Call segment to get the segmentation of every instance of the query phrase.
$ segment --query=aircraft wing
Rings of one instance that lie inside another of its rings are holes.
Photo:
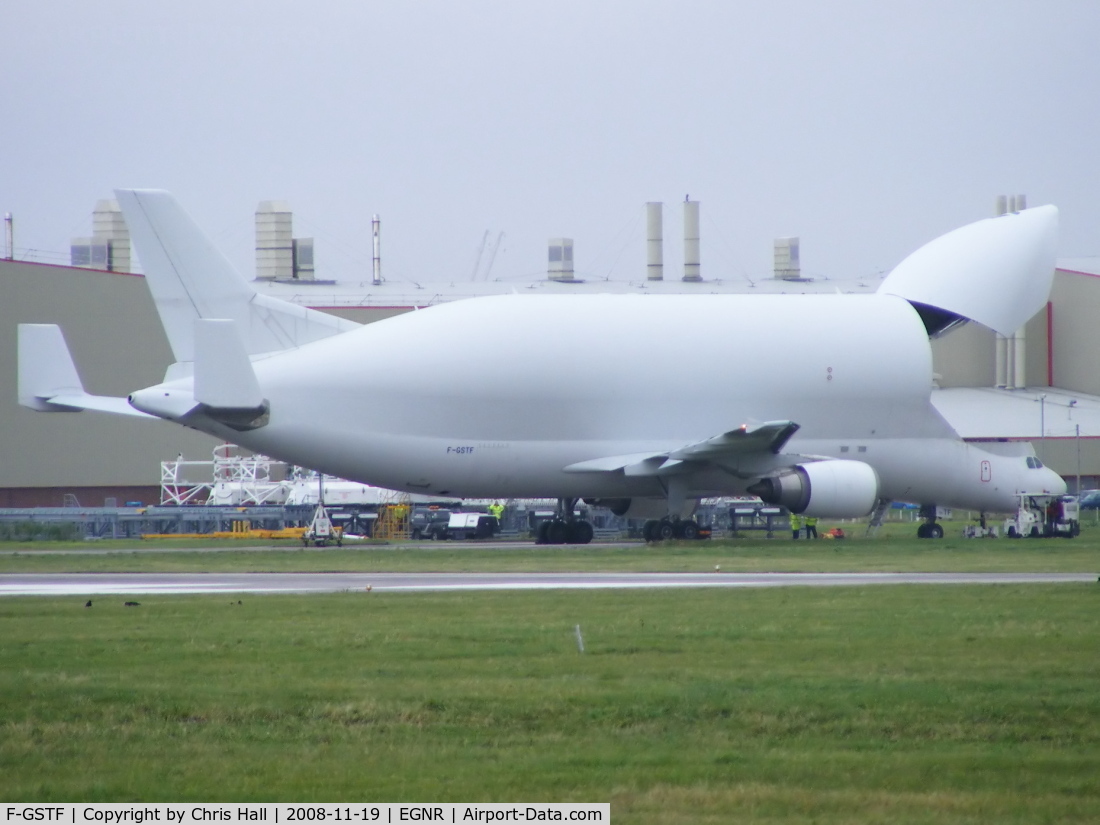
[[[669,472],[686,463],[703,463],[720,464],[757,455],[778,454],[800,426],[792,421],[784,420],[742,426],[705,440],[688,444],[668,451],[629,454],[597,458],[568,465],[564,470],[571,473],[597,473],[620,472],[629,476],[657,475]]]

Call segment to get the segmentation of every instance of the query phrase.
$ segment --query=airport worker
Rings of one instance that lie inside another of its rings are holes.
[[[1047,529],[1046,531],[1048,535],[1052,534],[1057,520],[1057,508],[1056,501],[1052,499],[1048,504],[1046,511],[1046,523]]]
[[[814,517],[808,517],[805,519],[806,535],[806,539],[818,539],[817,526],[818,519]]]
[[[791,512],[790,517],[790,525],[792,532],[792,539],[797,540],[800,536],[802,525],[801,517],[797,514]]]

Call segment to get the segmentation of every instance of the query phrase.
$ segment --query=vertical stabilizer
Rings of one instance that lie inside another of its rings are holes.
[[[324,313],[258,294],[212,243],[170,193],[156,190],[115,190],[176,362],[193,362],[195,355],[195,321],[203,319],[232,319],[247,352],[252,355],[291,348],[357,328],[357,324]]]

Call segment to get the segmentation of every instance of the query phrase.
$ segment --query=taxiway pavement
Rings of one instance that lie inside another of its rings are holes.
[[[930,585],[974,584],[997,585],[1097,582],[1097,574],[1093,573],[716,573],[682,573],[76,573],[0,575],[0,596],[38,595],[49,596],[66,595],[244,593],[433,592],[464,591],[576,589],[730,588],[854,586],[919,584]]]

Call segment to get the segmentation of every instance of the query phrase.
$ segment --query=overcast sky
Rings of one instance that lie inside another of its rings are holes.
[[[770,276],[773,237],[800,235],[804,273],[817,277],[864,277],[889,269],[917,246],[957,226],[991,215],[996,194],[1026,193],[1030,205],[1053,203],[1062,208],[1061,256],[1100,255],[1100,4],[1092,0],[971,0],[768,2],[630,0],[313,2],[217,0],[65,0],[4,0],[0,21],[0,210],[15,215],[16,249],[64,263],[70,237],[91,234],[91,210],[117,186],[170,189],[236,265],[253,275],[253,214],[260,199],[284,199],[293,207],[295,235],[316,238],[318,276],[353,282],[370,278],[370,216],[381,215],[384,271],[390,280],[469,281],[483,233],[506,233],[490,277],[520,280],[544,275],[548,237],[573,237],[578,277],[626,280],[644,278],[644,203],[665,201],[666,279],[681,275],[683,198],[701,201],[702,273],[708,279]]]

